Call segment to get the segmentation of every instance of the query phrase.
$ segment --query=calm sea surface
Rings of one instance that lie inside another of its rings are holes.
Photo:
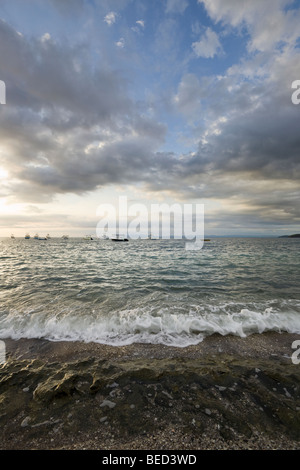
[[[131,240],[127,243],[115,243],[110,240],[87,241],[79,239],[54,239],[48,240],[0,239],[0,338],[46,338],[52,340],[78,340],[120,345],[136,342],[159,343],[177,346],[184,346],[202,341],[204,337],[214,333],[244,335],[271,330],[300,333],[300,276],[299,257],[300,239],[211,239],[200,251],[187,251],[183,240]]]

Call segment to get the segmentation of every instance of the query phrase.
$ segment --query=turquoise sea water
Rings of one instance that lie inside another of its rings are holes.
[[[271,330],[300,333],[300,296],[299,239],[243,238],[226,238],[207,241],[202,250],[187,251],[183,240],[131,240],[127,243],[115,243],[110,240],[53,239],[49,240],[1,239],[0,244],[0,338],[46,338],[52,340],[79,340],[118,345],[136,342],[159,343],[177,346],[184,346],[202,341],[204,337],[214,333],[244,336]]]

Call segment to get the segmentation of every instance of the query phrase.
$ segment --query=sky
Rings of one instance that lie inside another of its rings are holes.
[[[98,206],[108,203],[117,205],[120,196],[126,196],[129,204],[205,204],[205,233],[211,235],[276,236],[300,232],[299,186],[300,166],[300,105],[292,101],[292,84],[300,78],[300,1],[281,0],[0,0],[0,78],[5,84],[6,104],[0,104],[0,236],[24,236],[26,232],[43,234],[79,236],[95,232],[99,216]]]

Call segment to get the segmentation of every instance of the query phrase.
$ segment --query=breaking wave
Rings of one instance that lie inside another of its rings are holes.
[[[94,310],[87,312],[80,312],[70,309],[65,309],[58,313],[54,314],[41,307],[25,312],[12,311],[8,312],[4,311],[0,312],[0,337],[16,339],[25,338],[43,338],[53,341],[74,341],[93,342],[117,346],[138,343],[164,344],[169,346],[184,347],[201,342],[204,338],[213,334],[232,335],[243,337],[256,333],[260,334],[269,331],[296,333],[300,334],[300,322],[299,303],[292,301],[285,301],[279,309],[269,306],[246,306],[242,309],[240,305],[230,303],[220,306],[194,306],[184,313],[165,308],[158,309],[143,307],[114,312],[104,315]]]

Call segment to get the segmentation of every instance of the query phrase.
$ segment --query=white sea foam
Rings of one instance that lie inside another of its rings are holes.
[[[83,313],[75,309],[64,309],[55,314],[49,312],[49,308],[40,307],[33,310],[24,312],[16,311],[0,311],[0,337],[17,339],[24,338],[44,338],[54,341],[75,341],[94,342],[115,345],[124,345],[138,342],[143,343],[164,344],[172,346],[183,347],[201,342],[206,337],[215,333],[225,336],[230,334],[245,337],[254,333],[263,333],[269,331],[296,333],[300,334],[300,314],[298,309],[299,305],[293,301],[293,307],[287,302],[278,310],[266,305],[248,305],[241,308],[241,304],[228,303],[220,305],[192,305],[187,313],[183,313],[180,309],[166,307],[158,309],[142,307],[115,312],[105,315],[95,311]]]

